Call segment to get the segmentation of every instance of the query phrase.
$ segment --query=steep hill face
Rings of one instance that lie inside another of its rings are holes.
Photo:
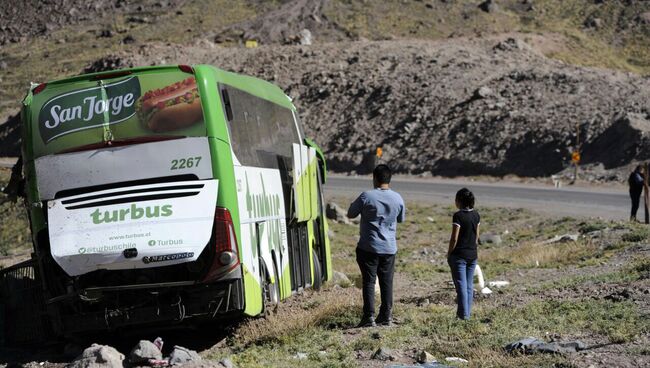
[[[376,42],[355,42],[309,46],[262,47],[255,49],[222,48],[209,44],[184,48],[156,45],[145,48],[137,55],[118,55],[123,66],[176,61],[180,52],[191,63],[208,63],[233,71],[253,75],[277,83],[292,97],[299,110],[308,135],[322,145],[330,161],[330,168],[336,171],[365,171],[364,157],[373,153],[378,146],[383,147],[385,160],[401,172],[446,175],[502,175],[543,176],[557,173],[568,166],[571,153],[576,147],[578,133],[584,164],[602,163],[607,170],[650,158],[650,84],[648,78],[626,73],[570,66],[544,57],[519,38],[507,37],[479,40]]]

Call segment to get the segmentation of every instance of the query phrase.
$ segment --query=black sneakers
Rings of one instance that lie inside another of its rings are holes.
[[[376,327],[377,324],[375,322],[373,318],[364,318],[366,317],[362,318],[358,325],[356,326],[357,328],[372,327]]]
[[[389,318],[380,317],[376,319],[376,325],[385,326],[392,326],[393,324],[392,318],[388,317]]]

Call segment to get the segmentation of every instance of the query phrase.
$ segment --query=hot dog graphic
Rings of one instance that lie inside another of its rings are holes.
[[[202,120],[202,110],[195,79],[194,77],[190,77],[184,80],[162,88],[146,92],[138,101],[136,107],[140,120],[145,127],[154,132],[166,132],[186,128]]]

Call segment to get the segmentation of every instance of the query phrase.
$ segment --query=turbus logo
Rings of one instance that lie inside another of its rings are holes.
[[[172,205],[152,206],[139,207],[135,204],[133,204],[128,208],[111,210],[107,211],[101,211],[97,209],[93,212],[90,215],[94,224],[117,222],[132,220],[137,220],[143,218],[147,218],[168,217],[173,214]]]
[[[141,94],[139,81],[135,76],[115,83],[68,92],[54,97],[47,101],[41,108],[39,115],[39,132],[44,142],[48,143],[54,139],[71,133],[104,125],[115,124],[127,120],[135,115],[135,103]]]

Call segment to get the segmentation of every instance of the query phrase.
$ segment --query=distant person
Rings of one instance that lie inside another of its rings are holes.
[[[635,169],[630,175],[628,179],[629,189],[629,193],[632,203],[630,221],[637,221],[637,212],[639,207],[640,201],[640,197],[643,190],[644,179],[644,175],[642,172],[642,166],[638,164]]]
[[[389,188],[392,174],[388,165],[377,165],[373,172],[373,179],[374,189],[362,193],[350,206],[347,215],[350,219],[361,215],[359,239],[356,250],[356,257],[362,277],[363,304],[363,315],[358,327],[369,327],[379,325],[391,326],[392,322],[393,292],[393,279],[395,263],[395,255],[397,251],[396,235],[397,223],[403,222],[405,218],[405,206],[401,196]],[[381,297],[381,305],[376,321],[374,304],[375,294],[375,283],[378,275]]]
[[[472,192],[466,188],[463,188],[457,192],[455,199],[455,204],[459,211],[454,214],[452,220],[452,229],[447,256],[452,275],[453,282],[457,293],[457,318],[464,320],[469,320],[471,313],[472,302],[473,296],[473,279],[478,257],[477,251],[479,235],[480,217],[479,213],[474,210],[475,198]]]

